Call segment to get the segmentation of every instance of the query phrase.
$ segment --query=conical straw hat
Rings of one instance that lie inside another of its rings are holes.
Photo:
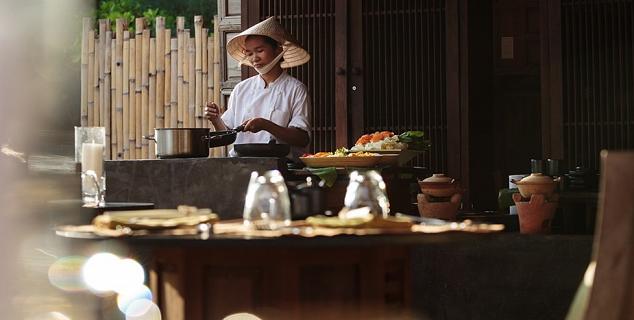
[[[310,56],[308,52],[302,48],[274,17],[269,18],[254,25],[236,36],[229,41],[227,45],[227,50],[230,55],[239,62],[248,66],[252,66],[246,57],[245,52],[245,40],[248,35],[255,35],[268,36],[281,44],[286,51],[283,55],[283,60],[281,64],[281,68],[288,68],[302,65],[310,60]]]

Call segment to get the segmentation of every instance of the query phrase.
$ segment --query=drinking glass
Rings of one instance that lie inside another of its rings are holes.
[[[388,217],[390,210],[390,206],[388,198],[386,194],[386,185],[378,171],[371,170],[369,171],[352,171],[349,176],[349,181],[344,200],[345,207],[349,210],[368,207],[373,215],[377,216]]]
[[[91,170],[86,171],[81,173],[82,189],[82,200],[86,206],[93,207],[97,207],[105,205],[105,201],[106,181],[105,176],[99,176],[95,171]]]
[[[274,230],[289,226],[291,221],[290,205],[290,201],[287,187],[281,174],[278,170],[272,170],[259,177],[257,172],[252,172],[245,200],[245,204],[243,213],[244,225],[250,228],[259,229]]]

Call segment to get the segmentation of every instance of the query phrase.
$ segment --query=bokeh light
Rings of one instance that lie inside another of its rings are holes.
[[[224,320],[260,320],[262,319],[253,314],[244,312],[242,313],[238,313],[232,314],[222,319]]]
[[[103,293],[114,290],[113,285],[117,280],[115,279],[119,276],[115,271],[121,259],[116,255],[109,253],[97,253],[88,259],[82,268],[82,279],[91,290],[97,293]]]
[[[161,320],[161,313],[157,305],[150,300],[144,299],[139,299],[132,302],[128,307],[125,312],[126,320]]]
[[[136,287],[130,288],[126,291],[119,293],[117,300],[117,304],[121,312],[125,313],[128,308],[134,301],[142,299],[148,300],[152,300],[152,295],[151,291],[147,286],[143,285],[137,285]]]
[[[53,312],[49,312],[44,314],[39,315],[33,318],[29,318],[29,320],[71,320],[71,318],[60,312],[54,311]]]
[[[134,289],[143,284],[145,279],[144,269],[138,262],[132,259],[127,258],[118,260],[113,272],[115,275],[112,280],[112,289],[118,293],[123,293]]]
[[[86,261],[86,258],[79,256],[67,256],[69,257],[64,257],[57,260],[48,268],[48,277],[51,284],[59,289],[70,292],[75,292],[84,291],[87,289],[84,282],[82,281],[81,270],[83,265]]]

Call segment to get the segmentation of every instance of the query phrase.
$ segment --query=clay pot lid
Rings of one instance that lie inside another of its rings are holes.
[[[544,175],[541,173],[532,173],[531,175],[524,178],[519,181],[515,182],[517,184],[550,184],[554,182],[553,178],[549,177],[551,176]]]
[[[421,181],[426,184],[450,184],[454,182],[454,179],[448,177],[441,173],[436,173],[431,176]]]

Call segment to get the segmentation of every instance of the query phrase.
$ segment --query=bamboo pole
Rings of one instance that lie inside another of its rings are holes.
[[[197,127],[196,110],[195,97],[196,99],[196,90],[195,57],[195,38],[189,38],[188,43],[188,100],[188,110],[189,126],[193,128]]]
[[[155,128],[164,128],[165,110],[164,106],[165,76],[165,56],[164,52],[165,48],[165,17],[156,17],[156,48],[155,52],[156,66],[156,92],[155,96],[156,102],[155,104],[156,112]]]
[[[215,65],[214,60],[215,42],[214,35],[212,34],[208,36],[207,43],[207,58],[208,70],[207,91],[208,101],[214,101],[214,75]],[[210,127],[214,127],[210,125]]]
[[[149,96],[148,101],[148,126],[147,130],[144,135],[148,136],[151,135],[156,127],[156,120],[158,116],[157,108],[156,103],[156,38],[150,39],[149,64],[149,87],[148,94]],[[154,141],[148,139],[148,159],[156,159],[156,146]]]
[[[163,51],[164,59],[165,72],[164,77],[164,114],[165,115],[164,122],[164,127],[171,127],[171,76],[172,72],[171,65],[171,29],[167,29],[163,32],[165,33],[164,40],[165,38]]]
[[[143,159],[142,154],[142,116],[141,118],[142,110],[142,91],[143,81],[142,83],[143,75],[142,77],[143,72],[142,68],[143,64],[143,31],[145,27],[145,22],[144,18],[135,18],[135,33],[136,43],[135,62],[136,66],[135,73],[136,82],[135,91],[135,147],[136,159]]]
[[[221,100],[220,70],[220,43],[219,28],[219,24],[220,20],[218,16],[214,16],[214,44],[213,48],[214,52],[213,61],[214,68],[213,66],[214,100],[220,107],[221,114],[223,112],[223,108],[224,104]],[[226,147],[219,147],[214,149],[213,153],[215,157],[222,157],[226,156],[227,152]]]
[[[177,99],[178,99],[179,82],[178,75],[178,39],[171,39],[170,44],[171,65],[170,88],[170,107],[171,111],[170,122],[170,128],[178,128],[178,120],[179,116],[178,103]]]
[[[124,154],[123,145],[124,140],[123,131],[123,77],[123,53],[124,29],[125,23],[123,19],[117,19],[116,22],[115,56],[115,94],[116,100],[115,111],[116,136],[117,146],[115,159],[123,159],[123,152]]]
[[[88,112],[88,91],[89,87],[88,82],[90,78],[89,75],[89,57],[88,59],[89,51],[89,34],[92,29],[92,22],[90,18],[84,18],[82,24],[82,46],[80,74],[81,83],[80,112],[80,126],[87,126],[89,117]]]
[[[111,160],[111,96],[110,92],[111,88],[111,51],[112,35],[111,31],[106,31],[105,35],[104,44],[104,84],[103,88],[104,102],[102,106],[104,119],[105,128],[106,136],[106,158]]]
[[[219,25],[219,20],[218,16],[214,16],[214,61],[214,101],[219,105],[221,109],[223,109],[224,103],[221,102],[221,97],[220,74],[220,48]]]
[[[189,108],[189,77],[190,71],[189,64],[190,66],[189,49],[189,29],[185,29],[183,38],[184,42],[183,48],[184,46],[183,54],[184,52],[183,65],[183,86],[182,93],[183,115],[183,127],[187,128],[191,128],[192,124],[190,123]]]
[[[141,107],[141,129],[142,135],[147,135],[149,128],[149,103],[148,99],[149,97],[148,93],[149,85],[149,69],[150,47],[150,30],[144,29],[142,35],[142,70]],[[142,159],[149,159],[148,141],[144,139],[141,141],[142,151]]]
[[[129,153],[130,159],[137,159],[136,152],[136,96],[135,92],[136,88],[136,43],[136,39],[131,38],[129,41],[130,45],[129,60],[129,92],[130,90],[129,99],[129,111],[128,115],[129,119],[129,126],[127,140],[128,138],[129,149]]]
[[[208,100],[208,93],[207,89],[208,77],[208,48],[207,44],[208,38],[208,31],[207,27],[202,29],[201,40],[202,69],[201,74],[200,85],[202,97],[201,98],[201,112],[202,118],[201,120],[203,128],[209,128],[209,121],[204,118],[204,108]],[[197,89],[198,87],[198,80],[197,82]]]
[[[130,34],[128,30],[125,29],[123,39],[123,62],[122,66],[123,70],[122,77],[122,95],[123,101],[122,120],[123,132],[122,136],[123,142],[123,159],[130,159],[129,123],[130,121],[129,112],[129,103],[130,98],[129,91],[130,85],[129,81],[130,73]]]
[[[202,101],[203,96],[202,91],[203,87],[202,86],[202,55],[203,57],[202,51],[203,47],[202,42],[202,30],[203,20],[202,16],[195,16],[194,21],[195,31],[194,29],[195,44],[194,48],[195,60],[194,72],[195,72],[194,98],[195,118],[196,128],[203,128]]]
[[[110,117],[109,115],[111,130],[111,160],[117,159],[117,153],[118,149],[117,145],[118,139],[117,140],[116,119],[116,84],[117,80],[116,73],[116,41],[111,41],[111,45],[110,74],[111,81],[110,92]]]
[[[94,124],[96,126],[102,126],[102,121],[103,117],[101,114],[100,87],[100,74],[104,71],[99,69],[100,61],[103,54],[100,50],[99,43],[99,35],[95,34],[94,38],[95,40],[95,54],[93,64],[93,71],[92,75],[91,88],[93,96]]]
[[[184,72],[185,48],[184,44],[185,40],[184,29],[184,17],[177,17],[177,29],[178,51],[178,88],[177,92],[178,112],[178,127],[184,127],[184,121],[185,109],[184,100],[183,90]]]
[[[100,52],[99,57],[99,115],[100,113],[99,122],[100,126],[105,127],[108,119],[106,117],[106,110],[109,105],[105,97],[109,95],[109,88],[106,87],[105,80],[105,69],[107,59],[105,54],[106,48],[106,33],[109,29],[109,19],[99,19],[99,46],[98,51]]]
[[[93,79],[95,72],[94,64],[95,52],[95,33],[93,29],[88,32],[88,50],[87,73],[85,76],[86,80],[82,80],[82,94],[86,94],[86,101],[87,117],[86,126],[95,126],[94,94],[94,92],[89,84],[95,80]]]

